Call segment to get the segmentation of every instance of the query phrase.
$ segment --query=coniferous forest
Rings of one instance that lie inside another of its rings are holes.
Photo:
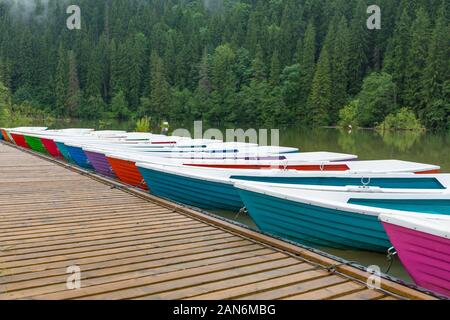
[[[450,54],[449,0],[443,0],[350,0],[81,0],[69,2],[81,7],[81,30],[69,30],[66,26],[68,2],[60,0],[0,0],[0,80],[3,94],[9,94],[8,103],[20,105],[61,118],[126,119],[147,116],[176,121],[191,119],[221,122],[296,124],[316,126],[339,125],[376,126],[399,111],[412,114],[428,129],[448,129],[450,125]],[[366,23],[368,17],[367,6],[377,4],[381,10],[381,30],[368,30]]]

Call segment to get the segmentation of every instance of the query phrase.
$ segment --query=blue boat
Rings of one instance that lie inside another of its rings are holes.
[[[238,211],[244,206],[237,191],[234,187],[231,181],[226,182],[212,179],[205,179],[200,176],[185,174],[181,171],[177,171],[177,167],[164,166],[147,163],[137,163],[136,165],[144,179],[152,194],[164,198],[180,203],[204,209],[211,210],[220,209],[225,210]]]
[[[318,187],[312,190],[288,185],[245,182],[237,182],[235,185],[251,217],[260,230],[264,232],[310,246],[321,247],[332,247],[340,249],[357,249],[384,252],[392,246],[378,218],[379,214],[383,213],[416,215],[425,213],[450,215],[450,195],[448,191],[401,192],[389,192],[385,190],[381,192],[379,188],[362,187],[346,188]]]
[[[66,147],[69,153],[71,158],[74,162],[74,163],[83,168],[88,169],[93,169],[93,168],[88,159],[88,158],[82,148],[82,147],[75,146],[70,144],[65,144]]]
[[[63,142],[59,142],[55,140],[56,141],[54,141],[59,151],[66,161],[70,163],[75,163],[72,158],[68,149],[64,143]]]

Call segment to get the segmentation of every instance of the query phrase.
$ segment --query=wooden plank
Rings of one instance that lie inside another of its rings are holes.
[[[328,272],[321,270],[313,270],[307,269],[305,271],[290,275],[278,277],[273,279],[263,281],[259,281],[255,283],[212,292],[210,293],[203,293],[187,299],[198,300],[205,300],[228,299],[236,299],[247,295],[260,293],[269,290],[302,282],[306,280],[310,280],[328,276]]]
[[[162,299],[167,300],[184,299],[209,292],[218,290],[222,290],[247,285],[254,285],[255,282],[285,275],[289,275],[291,276],[297,272],[301,272],[312,267],[304,263],[299,263],[295,260],[291,260],[292,264],[285,265],[284,261],[279,261],[268,265],[269,269],[266,270],[264,265],[258,265],[250,269],[249,270],[250,274],[240,273],[238,277],[226,278],[226,274],[221,273],[220,279],[213,281],[210,279],[215,279],[214,277],[210,278],[210,275],[202,277],[199,285],[191,278],[188,286],[177,289],[140,297],[140,299]],[[145,291],[149,291],[147,287]],[[161,290],[159,287],[157,290]]]
[[[240,300],[273,300],[291,296],[300,293],[306,292],[327,286],[339,283],[347,282],[349,280],[341,276],[333,275],[327,275],[322,277],[317,278],[307,279],[298,283],[291,285],[284,286],[277,288],[270,288],[267,290],[262,292],[245,295],[238,298]]]
[[[90,283],[86,280],[98,278],[104,276],[114,275],[134,271],[142,271],[170,264],[212,257],[231,254],[239,252],[246,252],[261,249],[255,245],[247,245],[244,243],[237,243],[229,245],[220,245],[210,246],[216,250],[212,253],[206,248],[194,248],[177,253],[169,252],[124,259],[120,259],[89,264],[82,265],[82,278],[84,283]],[[67,277],[66,273],[66,268],[59,268],[61,269],[49,270],[33,273],[32,276],[37,278],[30,280],[27,276],[27,281],[17,282],[24,275],[19,275],[14,278],[14,282],[9,283],[8,273],[2,277],[2,285],[5,291],[12,291],[32,287],[43,286],[54,283],[65,282]],[[68,266],[77,265],[77,261],[68,261]]]
[[[377,290],[369,289],[366,289],[359,291],[346,295],[340,296],[332,299],[339,300],[370,300],[379,299],[387,296],[382,292]]]
[[[122,237],[135,236],[140,231],[144,231],[147,226],[134,227],[130,228],[125,225],[124,228],[114,228],[110,230],[106,229],[105,231],[101,230],[93,234],[89,233],[84,234],[79,237],[76,235],[65,234],[60,236],[55,236],[43,238],[41,241],[35,241],[32,239],[28,243],[18,242],[10,245],[4,244],[0,247],[0,251],[4,251],[4,256],[11,255],[11,251],[14,250],[15,254],[31,252],[36,252],[40,247],[61,244],[75,244],[86,241],[103,239],[105,235],[113,234],[117,237]],[[213,229],[205,231],[201,230],[200,231],[192,230],[190,234],[194,238],[198,235],[217,233],[219,233],[226,237],[222,231]],[[162,241],[169,241],[170,237],[162,237]],[[145,240],[140,239],[136,240],[141,242]],[[154,243],[155,238],[151,238]],[[20,252],[19,249],[25,250]]]
[[[116,247],[120,245],[127,245],[132,240],[154,239],[162,236],[181,235],[181,234],[185,237],[189,235],[194,230],[200,231],[213,230],[213,228],[199,224],[196,226],[191,226],[186,230],[186,226],[172,227],[166,229],[168,230],[157,230],[153,232],[150,230],[145,230],[142,235],[121,237],[122,238],[115,238],[89,241],[75,248],[73,244],[49,246],[44,248],[45,252],[36,252],[33,249],[32,252],[22,256],[22,258],[34,258],[46,256],[52,256],[60,254],[62,252],[67,253],[77,253],[109,247]],[[9,250],[4,261],[8,261],[10,256],[15,254],[10,250]],[[45,253],[50,252],[52,253]]]
[[[336,285],[323,287],[303,294],[295,294],[283,299],[290,300],[308,300],[313,299],[318,300],[329,299],[346,294],[349,294],[364,288],[361,284],[354,282],[350,281],[346,281],[346,282]]]
[[[18,266],[4,264],[3,267],[10,269],[13,267],[14,274],[18,274],[43,271],[67,266],[69,260],[76,260],[77,264],[84,263],[90,263],[113,260],[128,257],[132,257],[140,255],[145,255],[159,251],[167,250],[169,251],[184,250],[188,248],[207,246],[212,244],[225,243],[223,242],[232,243],[235,241],[242,241],[242,239],[231,235],[223,237],[223,234],[213,234],[208,236],[196,237],[191,237],[188,239],[174,240],[161,243],[161,242],[146,244],[142,244],[132,247],[123,247],[71,255],[64,255],[32,260],[33,264],[20,263]],[[12,276],[11,272],[7,275]],[[11,276],[9,279],[13,280]]]
[[[244,252],[238,252],[228,255],[218,255],[204,259],[193,260],[181,262],[174,260],[172,264],[151,268],[123,273],[101,278],[87,279],[82,281],[82,288],[75,290],[67,290],[64,282],[60,281],[56,283],[46,283],[44,286],[23,291],[13,292],[6,292],[0,295],[0,299],[21,299],[25,298],[46,299],[72,299],[90,296],[95,299],[112,299],[111,292],[116,292],[121,288],[129,290],[139,285],[143,285],[152,283],[163,282],[169,279],[179,278],[188,276],[202,274],[205,269],[212,270],[222,270],[235,267],[241,265],[253,264],[261,261],[266,258],[271,259],[279,258],[281,254],[273,254],[270,249],[263,249],[261,250],[252,250]]]

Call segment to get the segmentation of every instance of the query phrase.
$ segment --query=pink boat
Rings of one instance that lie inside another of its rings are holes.
[[[395,248],[402,263],[416,284],[421,287],[445,296],[450,297],[450,216],[446,215],[439,215],[421,214],[405,216],[405,215],[381,214],[379,218],[382,222],[385,229],[392,243]]]

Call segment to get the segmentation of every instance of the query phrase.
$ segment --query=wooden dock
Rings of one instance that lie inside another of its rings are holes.
[[[383,279],[379,290],[369,290],[365,284],[370,274],[310,251],[204,214],[157,198],[108,179],[0,143],[0,299],[390,299],[434,299],[433,297],[395,282]],[[81,289],[67,289],[67,279],[73,275],[67,269],[77,265],[81,271]]]

